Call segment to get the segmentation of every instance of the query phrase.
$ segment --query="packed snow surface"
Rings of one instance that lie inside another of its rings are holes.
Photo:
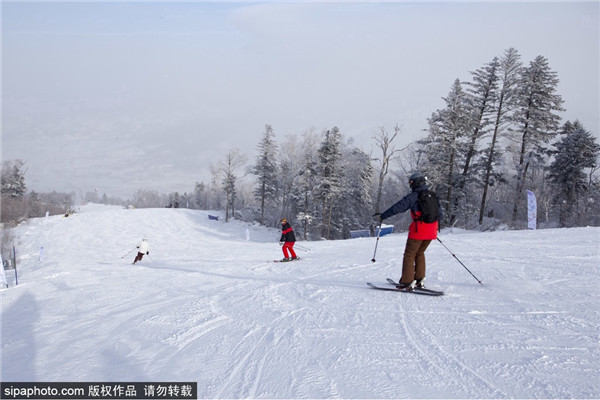
[[[72,382],[146,382],[183,381],[198,382],[198,398],[600,398],[599,291],[600,227],[528,231],[469,232],[444,230],[439,237],[451,251],[434,241],[427,252],[429,288],[445,290],[445,296],[431,297],[369,289],[366,282],[384,285],[386,277],[399,279],[406,232],[380,237],[374,263],[375,238],[296,243],[301,261],[280,264],[279,230],[241,223],[209,220],[208,212],[182,209],[124,209],[89,204],[70,217],[57,216],[32,220],[14,229],[18,263],[18,287],[12,270],[7,271],[9,289],[2,289],[2,381]],[[148,238],[151,254],[134,266],[135,246],[144,236]],[[452,252],[483,282],[481,286],[453,256]]]

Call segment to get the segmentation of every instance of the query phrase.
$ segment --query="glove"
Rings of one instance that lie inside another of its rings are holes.
[[[149,251],[148,252],[147,250],[146,255],[149,255]]]
[[[374,216],[373,217],[375,221],[379,222],[383,221],[383,218],[381,217],[381,213],[376,213],[372,215]]]

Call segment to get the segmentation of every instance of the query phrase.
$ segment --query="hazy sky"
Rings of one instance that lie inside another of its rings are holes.
[[[566,103],[562,121],[579,119],[586,129],[599,136],[599,3],[395,2],[297,2],[293,3],[271,2],[163,2],[43,3],[2,1],[2,159],[24,159],[27,163],[27,189],[84,193],[92,190],[128,198],[138,189],[191,192],[196,181],[210,181],[209,165],[218,163],[232,147],[241,149],[253,162],[266,123],[272,125],[278,141],[283,142],[286,135],[299,135],[312,128],[318,132],[337,126],[366,151],[371,151],[373,135],[383,126],[391,132],[397,123],[402,128],[401,147],[423,136],[430,114],[441,106],[455,79],[470,81],[472,72],[513,46],[518,50],[525,65],[541,54],[560,78],[559,91]]]

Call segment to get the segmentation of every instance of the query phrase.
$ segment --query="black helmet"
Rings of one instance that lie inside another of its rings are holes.
[[[423,174],[419,172],[414,172],[409,178],[409,184],[412,190],[413,189],[414,189],[421,186],[425,184],[427,179]]]

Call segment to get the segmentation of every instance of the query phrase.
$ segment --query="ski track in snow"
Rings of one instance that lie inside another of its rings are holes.
[[[481,398],[489,398],[494,397],[505,398],[509,397],[486,378],[451,354],[446,351],[440,343],[436,340],[436,336],[429,330],[425,324],[411,320],[411,313],[406,311],[403,304],[411,299],[403,299],[402,304],[401,318],[403,327],[409,340],[417,350],[431,365],[447,384],[451,384],[464,391],[466,397],[469,392],[468,388],[476,387],[483,392],[474,396]],[[414,302],[411,305],[418,307]]]
[[[399,278],[406,233],[382,236],[377,249],[377,262],[371,262],[375,239],[299,242],[310,251],[297,250],[302,260],[289,263],[273,263],[281,254],[278,230],[236,222],[208,221],[207,212],[178,209],[125,210],[91,204],[72,216],[33,220],[15,229],[20,269],[19,287],[7,270],[10,288],[2,290],[2,381],[198,381],[198,398],[600,398],[599,291],[600,228],[480,233],[456,230],[442,232],[441,239],[485,284],[480,286],[441,245],[432,244],[428,250],[428,287],[446,291],[441,298],[372,290],[365,283],[385,284],[385,277]],[[128,253],[143,236],[149,236],[150,256],[131,266],[134,252]]]

